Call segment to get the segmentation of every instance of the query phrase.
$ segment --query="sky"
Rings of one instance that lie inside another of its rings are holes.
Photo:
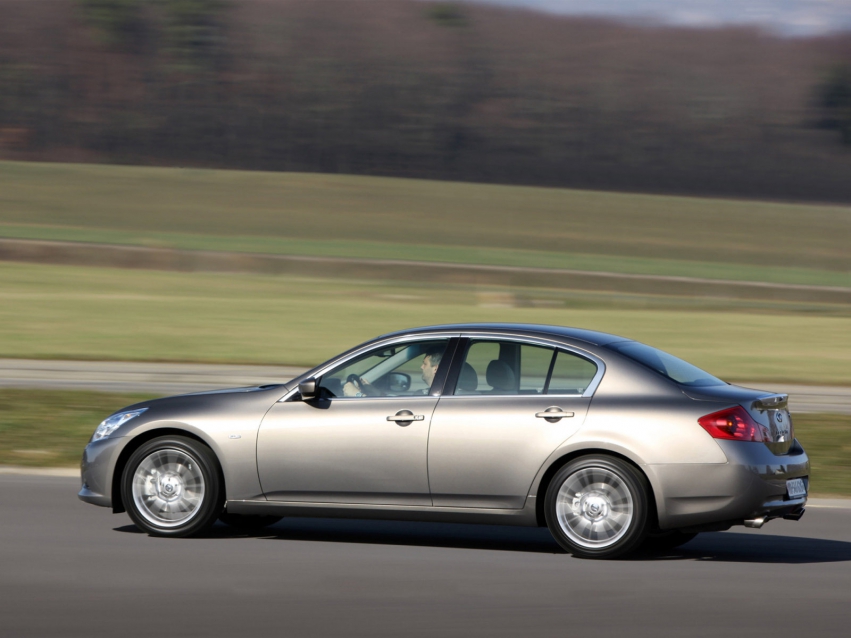
[[[807,36],[824,34],[851,29],[851,0],[474,0],[484,3],[523,7],[568,15],[610,16],[631,19],[649,19],[677,25],[706,27],[731,24],[760,26],[789,36]]]

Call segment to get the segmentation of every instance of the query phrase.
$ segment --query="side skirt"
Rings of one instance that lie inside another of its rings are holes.
[[[236,514],[245,514],[270,515],[286,517],[333,518],[396,520],[411,521],[524,526],[537,527],[535,497],[529,497],[524,508],[519,510],[386,505],[319,503],[289,502],[277,502],[254,500],[229,500],[226,504],[226,512]]]

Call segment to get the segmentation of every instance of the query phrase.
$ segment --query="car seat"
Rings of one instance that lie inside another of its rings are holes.
[[[493,360],[487,365],[486,378],[487,383],[493,388],[491,393],[496,393],[503,394],[508,393],[513,394],[517,393],[516,377],[510,366],[505,362],[501,360]]]

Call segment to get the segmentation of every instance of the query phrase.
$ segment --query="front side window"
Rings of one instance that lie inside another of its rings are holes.
[[[404,343],[372,350],[355,359],[347,362],[323,375],[319,382],[320,396],[328,398],[347,398],[402,396],[421,396],[428,395],[438,369],[442,365],[449,365],[449,360],[443,360],[449,339],[440,339]]]
[[[582,394],[590,384],[597,372],[596,365],[585,359],[561,350],[547,347],[508,341],[472,341],[468,346],[455,390],[454,395],[529,395],[552,394]]]

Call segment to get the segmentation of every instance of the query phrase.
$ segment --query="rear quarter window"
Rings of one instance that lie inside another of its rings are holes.
[[[589,360],[563,351],[558,351],[547,392],[549,394],[583,394],[594,378],[597,372],[597,366]]]

